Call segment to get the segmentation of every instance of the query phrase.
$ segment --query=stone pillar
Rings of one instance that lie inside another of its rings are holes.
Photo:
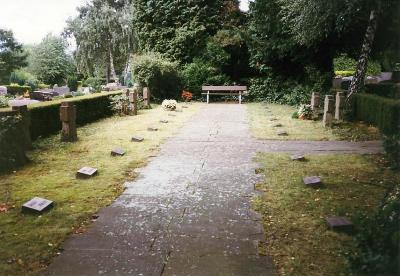
[[[25,149],[32,149],[32,143],[30,133],[31,120],[30,115],[28,109],[26,105],[22,106],[14,106],[12,107],[12,111],[16,112],[22,117],[22,121],[24,128],[23,133],[24,131],[24,145]]]
[[[335,117],[336,120],[343,120],[343,110],[345,102],[345,97],[343,92],[337,92],[336,96],[336,100]]]
[[[137,115],[138,113],[138,108],[137,104],[138,100],[138,89],[134,88],[132,92],[131,90],[129,93],[130,111],[131,115]]]
[[[76,106],[71,102],[62,102],[61,106],[60,107],[60,119],[62,123],[61,141],[64,142],[72,142],[77,141],[76,115]]]
[[[324,127],[331,127],[332,125],[334,113],[335,106],[333,96],[331,95],[326,95],[325,98],[324,106],[324,110],[323,123]]]
[[[317,110],[319,108],[320,104],[320,94],[316,92],[313,92],[312,94],[311,103],[311,107],[313,111]]]
[[[149,88],[148,87],[144,87],[143,90],[143,95],[144,105],[147,107],[151,106],[150,105],[150,101],[151,93]]]

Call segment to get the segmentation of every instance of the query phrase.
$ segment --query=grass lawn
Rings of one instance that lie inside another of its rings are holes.
[[[296,111],[296,107],[275,104],[249,103],[247,105],[251,129],[253,136],[260,139],[283,140],[348,140],[355,141],[378,140],[380,139],[379,131],[374,127],[370,127],[360,123],[343,123],[337,124],[331,129],[323,127],[321,121],[304,120],[294,119],[291,118],[292,114]],[[290,135],[286,136],[278,136],[277,133],[280,130],[285,130]],[[272,127],[276,124],[282,124],[281,128]],[[278,119],[272,122],[271,119]]]
[[[258,155],[257,160],[261,164],[260,171],[265,174],[265,181],[257,186],[262,194],[254,199],[254,208],[262,214],[266,237],[266,253],[272,256],[277,267],[279,275],[338,275],[342,273],[347,275],[344,254],[352,249],[351,236],[343,233],[337,233],[327,229],[324,219],[328,216],[347,216],[356,221],[357,214],[370,211],[376,208],[382,199],[388,187],[400,181],[400,173],[384,169],[380,162],[380,156],[347,155],[343,154],[331,155],[317,155],[307,156],[308,162],[291,161],[288,154],[262,154]],[[302,181],[302,177],[316,174],[321,177],[324,184],[324,188],[316,189],[305,187]]]
[[[34,150],[29,153],[31,163],[13,173],[0,176],[0,270],[2,275],[17,275],[36,274],[50,262],[52,257],[57,254],[60,243],[71,233],[83,231],[93,215],[102,207],[109,205],[123,190],[123,181],[135,179],[136,174],[133,169],[143,166],[148,158],[156,153],[159,145],[168,137],[175,133],[198,109],[201,104],[193,104],[181,113],[176,111],[176,117],[169,117],[167,112],[158,106],[151,110],[140,111],[139,115],[134,117],[113,117],[79,128],[78,132],[79,142],[72,144],[59,142],[59,135],[37,141],[34,146]],[[22,204],[35,196],[47,198],[55,202],[54,209],[40,216],[22,214],[20,208]],[[77,180],[74,173],[83,166],[96,167],[99,171],[99,175],[92,179],[86,180]],[[124,157],[110,157],[110,151],[116,147],[120,147],[128,151]],[[135,135],[142,136],[146,140],[141,143],[130,142],[130,138]],[[147,127],[155,126],[159,128],[159,132],[148,132]],[[161,119],[169,120],[169,124],[160,124]],[[7,212],[7,206],[11,208]]]

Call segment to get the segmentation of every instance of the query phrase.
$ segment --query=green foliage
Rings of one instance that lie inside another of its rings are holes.
[[[228,76],[220,73],[218,69],[207,63],[201,60],[196,59],[193,63],[185,65],[181,73],[183,80],[185,88],[194,94],[194,97],[199,98],[201,95],[203,85],[222,85],[229,84],[230,80]]]
[[[25,86],[23,85],[29,86],[31,87],[31,91],[32,91],[36,90],[37,86],[38,86],[39,82],[34,75],[33,75],[24,69],[20,69],[13,72],[10,77],[10,82],[11,84],[15,83],[21,86]]]
[[[13,83],[11,84],[6,86],[7,88],[7,92],[12,95],[22,95],[27,92],[32,92],[31,87],[29,86],[21,86],[17,84],[13,84]]]
[[[69,76],[67,80],[67,84],[70,89],[70,91],[77,91],[78,89],[78,78],[75,76]]]
[[[355,72],[356,71],[335,71],[335,76],[346,77],[354,76]]]
[[[40,44],[34,47],[32,54],[32,64],[31,64],[33,72],[38,78],[42,82],[53,85],[56,84],[61,85],[65,84],[66,79],[73,69],[72,59],[66,53],[67,45],[66,41],[61,38],[51,35],[47,35]]]
[[[93,91],[99,92],[101,90],[101,86],[106,84],[107,80],[106,79],[94,77],[90,77],[84,81],[82,85],[85,87],[90,87],[95,90]]]
[[[9,107],[8,102],[13,99],[14,99],[14,97],[8,94],[4,95],[0,95],[0,108],[2,108]]]
[[[392,167],[396,169],[400,168],[400,134],[394,134],[392,135],[388,135],[384,137],[384,141],[383,145],[385,150],[386,155]]]
[[[397,275],[399,270],[400,234],[399,222],[400,220],[400,186],[398,183],[386,196],[378,210],[372,214],[364,215],[360,215],[357,219],[357,224],[359,229],[358,233],[354,238],[355,249],[351,254],[347,256],[352,272],[356,275]]]
[[[310,97],[310,88],[302,85],[292,80],[285,80],[278,76],[271,75],[266,77],[260,78],[254,78],[250,80],[250,85],[249,92],[248,96],[249,100],[258,101],[264,101],[272,103],[276,103],[292,105],[297,105],[303,103],[308,102]]]
[[[357,61],[346,54],[342,54],[340,55],[334,59],[334,70],[336,75],[339,75],[344,77],[349,76],[353,76],[357,67]],[[370,60],[368,63],[367,71],[367,75],[374,76],[378,76],[381,72],[381,68],[380,64],[376,61]]]
[[[380,96],[390,98],[400,98],[400,86],[393,83],[380,83],[376,84],[369,84],[365,85],[365,89],[366,93]]]
[[[162,55],[157,53],[146,53],[148,54],[134,56],[131,64],[133,77],[136,83],[143,87],[149,87],[153,98],[158,101],[165,99],[178,98],[181,90],[181,82],[179,74],[178,64],[162,57]]]
[[[23,165],[28,162],[28,160],[25,154],[25,145],[26,141],[24,139],[25,135],[24,130],[24,125],[21,116],[5,116],[0,118],[0,172],[3,172],[11,170]]]
[[[359,94],[356,96],[354,110],[355,118],[361,121],[364,121],[376,125],[380,129],[382,133],[387,134],[393,134],[399,132],[400,120],[400,100],[390,99],[374,95],[364,94]]]
[[[17,69],[23,67],[27,65],[26,61],[27,55],[23,52],[22,45],[17,42],[14,37],[12,31],[5,30],[0,28],[0,84],[4,84],[8,83],[11,73]]]

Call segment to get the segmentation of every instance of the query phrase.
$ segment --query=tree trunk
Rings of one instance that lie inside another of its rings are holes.
[[[110,70],[111,78],[116,82],[117,82],[117,78],[114,65],[114,60],[111,48],[109,51],[110,65]]]
[[[375,36],[377,27],[377,19],[378,15],[376,10],[371,10],[370,17],[363,43],[360,56],[358,62],[356,72],[350,84],[349,93],[347,97],[347,101],[363,87],[367,68],[368,62]]]

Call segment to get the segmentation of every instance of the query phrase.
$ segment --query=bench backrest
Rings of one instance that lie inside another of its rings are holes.
[[[247,86],[203,86],[202,89],[204,91],[247,91]]]

